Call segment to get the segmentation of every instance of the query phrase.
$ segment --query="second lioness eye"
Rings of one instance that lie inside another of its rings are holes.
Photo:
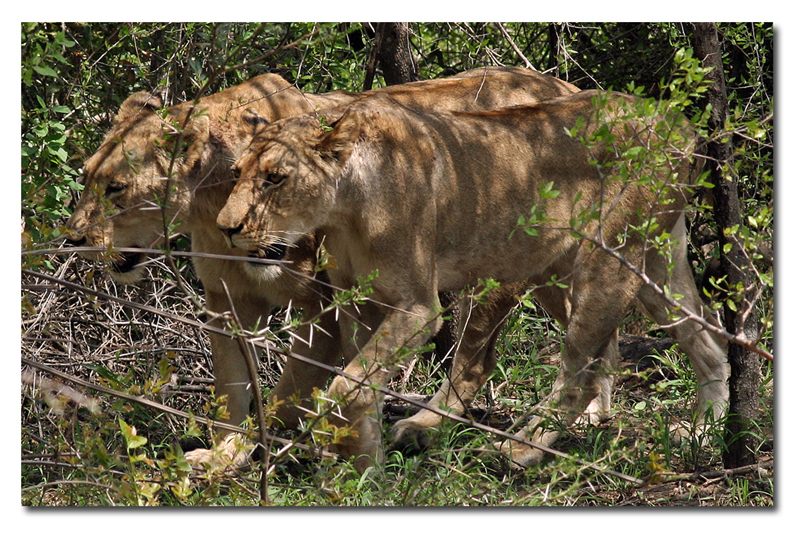
[[[115,194],[120,193],[125,189],[125,185],[121,183],[116,182],[114,183],[110,183],[106,186],[105,193],[107,197]]]
[[[269,172],[266,176],[262,185],[266,187],[279,184],[285,180],[286,176],[283,174],[276,172]]]

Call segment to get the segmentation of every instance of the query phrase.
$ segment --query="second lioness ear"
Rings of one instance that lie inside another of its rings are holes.
[[[116,124],[132,117],[144,110],[153,111],[160,109],[163,105],[161,98],[146,91],[141,91],[131,95],[122,103],[119,111],[114,120]]]
[[[263,130],[270,122],[268,119],[262,116],[254,110],[248,109],[244,111],[241,119],[246,128],[251,128],[251,136],[255,136]]]
[[[183,142],[187,143],[186,148],[186,152],[184,164],[193,164],[200,157],[209,141],[210,135],[210,122],[208,116],[203,114],[194,117],[187,125]]]
[[[332,129],[324,135],[316,147],[323,157],[334,159],[340,164],[344,164],[349,158],[352,153],[354,145],[360,133],[360,122],[354,117],[349,114],[345,114],[345,116],[332,124]]]

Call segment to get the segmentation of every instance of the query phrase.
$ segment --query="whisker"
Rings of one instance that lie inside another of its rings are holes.
[[[302,237],[304,234],[300,232],[292,231],[280,231],[278,232],[271,232],[264,235],[257,240],[260,246],[265,246],[279,244],[287,247],[288,248],[297,248],[298,237]]]

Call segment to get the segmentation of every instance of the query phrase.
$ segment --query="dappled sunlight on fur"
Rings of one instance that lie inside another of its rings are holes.
[[[692,359],[700,384],[699,406],[713,405],[713,418],[726,408],[727,389],[714,386],[727,380],[724,344],[693,322],[674,319],[666,310],[669,304],[613,255],[597,248],[611,242],[614,252],[633,265],[646,265],[646,276],[658,283],[669,282],[685,307],[702,316],[703,309],[687,264],[683,207],[690,192],[694,135],[683,121],[671,127],[671,172],[653,175],[656,185],[651,188],[600,175],[619,163],[607,146],[588,148],[567,132],[582,122],[582,135],[608,130],[621,145],[646,146],[657,140],[651,124],[643,119],[612,120],[636,99],[617,93],[609,96],[608,114],[599,113],[595,101],[602,93],[588,91],[532,106],[478,113],[422,113],[385,95],[375,95],[322,119],[329,127],[323,129],[317,116],[302,116],[266,126],[234,166],[241,177],[217,221],[223,231],[241,233],[241,242],[264,242],[262,236],[320,230],[339,267],[328,272],[335,286],[346,287],[375,271],[372,299],[384,308],[384,317],[345,372],[363,380],[335,379],[332,388],[344,396],[366,383],[386,384],[408,353],[423,344],[437,327],[438,291],[460,290],[488,277],[507,285],[495,290],[495,305],[473,307],[461,328],[480,331],[473,339],[467,335],[455,358],[451,377],[430,404],[463,410],[494,368],[493,337],[517,294],[528,285],[566,329],[561,373],[553,389],[557,425],[569,425],[589,407],[588,417],[598,419],[608,409],[617,355],[617,328],[635,302],[677,339]],[[632,230],[645,212],[662,228],[672,228],[674,268]],[[394,442],[424,442],[418,435],[439,418],[422,412],[417,418],[399,422],[392,431]],[[343,419],[364,421],[367,413],[380,411],[380,400],[357,395],[345,406]],[[382,456],[380,440],[369,436],[338,446],[342,454]],[[523,466],[540,462],[543,453],[521,443],[502,444],[514,462]],[[540,427],[536,416],[518,435],[549,446],[561,432]],[[592,247],[586,240],[600,235],[600,242]],[[586,216],[600,207],[603,216]],[[591,158],[608,167],[591,165]]]

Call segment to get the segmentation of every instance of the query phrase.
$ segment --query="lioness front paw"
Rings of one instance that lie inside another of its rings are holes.
[[[515,470],[522,470],[528,467],[537,465],[543,461],[545,454],[542,450],[514,441],[506,440],[508,441],[495,442],[494,446],[500,450],[508,461],[510,467]]]
[[[384,459],[381,428],[379,423],[373,416],[364,416],[350,426],[352,433],[327,446],[329,450],[347,459],[353,459],[356,470],[363,474],[370,467],[381,467]]]
[[[711,439],[708,433],[708,426],[697,426],[689,427],[688,425],[678,422],[670,425],[669,428],[670,442],[674,445],[679,445],[685,442],[694,442],[701,446],[708,444]]]
[[[419,425],[410,419],[401,420],[394,424],[390,431],[390,435],[392,446],[395,450],[408,451],[414,453],[422,451],[428,448],[431,442],[431,437],[429,432],[431,428]]]
[[[191,466],[208,470],[214,470],[229,467],[237,468],[246,464],[249,456],[254,447],[254,445],[246,441],[244,437],[238,434],[229,434],[213,447],[210,449],[199,448],[183,454],[187,461]]]
[[[595,399],[589,404],[584,412],[576,420],[576,424],[597,426],[611,419],[613,415],[608,408],[604,408],[598,399]]]

